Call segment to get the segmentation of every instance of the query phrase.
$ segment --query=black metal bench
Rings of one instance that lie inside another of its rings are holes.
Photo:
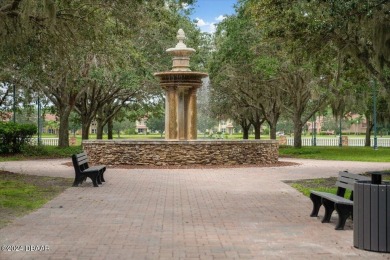
[[[325,209],[325,213],[321,223],[329,223],[332,214],[335,209],[339,216],[335,229],[340,230],[344,229],[345,223],[348,217],[353,215],[353,195],[354,183],[357,181],[363,181],[370,180],[370,178],[365,176],[355,174],[344,171],[339,173],[339,175],[335,185],[337,186],[337,193],[333,194],[325,192],[315,191],[311,191],[310,198],[313,203],[313,209],[310,217],[317,217],[321,205],[323,205]],[[344,197],[347,189],[351,191],[351,194],[349,198]]]
[[[75,179],[73,185],[75,187],[80,185],[88,177],[92,180],[93,184],[94,187],[98,187],[98,184],[102,184],[102,182],[105,182],[104,177],[104,173],[106,169],[106,166],[102,165],[95,166],[89,167],[88,163],[89,161],[87,154],[84,152],[81,153],[72,155],[72,160],[75,171]]]

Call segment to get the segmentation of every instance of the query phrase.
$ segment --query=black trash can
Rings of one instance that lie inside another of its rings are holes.
[[[356,248],[379,252],[390,252],[390,183],[382,183],[381,176],[383,174],[388,174],[388,172],[370,172],[372,176],[372,181],[359,181],[354,184],[354,196],[353,219],[354,245]]]

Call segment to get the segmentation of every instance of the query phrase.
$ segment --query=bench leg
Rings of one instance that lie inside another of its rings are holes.
[[[105,169],[103,170],[102,171],[100,175],[100,178],[101,182],[105,182],[104,175]]]
[[[320,197],[316,195],[311,193],[310,196],[310,198],[313,203],[313,207],[312,211],[310,215],[310,217],[317,217],[318,215],[319,210],[321,205],[321,197]]]
[[[97,178],[98,180],[97,176],[98,177],[97,173],[95,176],[90,177],[93,183],[94,188],[95,187],[99,187],[98,184]]]
[[[75,179],[72,186],[74,187],[78,187],[79,186],[79,182],[76,177]]]
[[[339,204],[336,203],[334,207],[339,216],[337,224],[335,228],[337,230],[343,230],[347,219],[352,213],[353,209],[353,206],[349,205]]]
[[[96,179],[98,184],[102,185],[100,184],[102,184],[101,179],[101,173],[99,172],[98,171]]]
[[[93,173],[88,173],[87,176],[88,177],[92,180],[94,188],[95,187],[99,187],[98,184],[98,179],[99,175],[98,172],[91,172]]]
[[[329,223],[330,221],[331,216],[334,210],[334,205],[335,203],[331,201],[324,198],[322,198],[322,205],[323,205],[325,209],[325,213],[323,219],[322,218],[322,223]]]
[[[83,176],[77,175],[76,174],[75,179],[72,186],[74,187],[78,187],[85,179],[87,177]]]

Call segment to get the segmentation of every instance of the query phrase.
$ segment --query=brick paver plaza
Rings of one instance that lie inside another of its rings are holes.
[[[334,231],[335,217],[329,224],[322,224],[318,218],[310,218],[311,200],[286,184],[283,180],[337,176],[338,171],[345,170],[358,173],[369,170],[390,169],[390,163],[333,162],[329,161],[298,160],[288,159],[302,164],[296,166],[257,168],[179,169],[107,169],[106,176],[107,183],[98,188],[89,187],[71,187],[40,209],[17,220],[0,230],[0,245],[12,245],[30,249],[25,245],[46,246],[50,249],[39,252],[0,252],[0,259],[287,259],[357,259],[387,259],[390,255],[359,250],[353,247],[353,233],[351,221],[347,221],[346,229],[342,231]],[[39,175],[62,176],[74,177],[73,168],[61,164],[65,160],[46,160],[48,161],[12,162],[0,163],[0,169]],[[320,218],[324,214],[321,209]]]

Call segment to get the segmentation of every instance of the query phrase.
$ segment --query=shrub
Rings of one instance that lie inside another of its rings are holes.
[[[0,122],[0,153],[18,153],[21,151],[21,147],[29,142],[31,138],[37,131],[37,126],[30,124],[19,124],[11,122]]]
[[[26,144],[21,147],[21,151],[25,157],[26,156],[32,157],[35,156],[47,156],[50,154],[48,150],[42,145],[32,145]]]
[[[53,146],[35,145],[34,146],[30,145],[23,145],[22,150],[23,156],[28,157],[42,157],[47,158],[45,157],[56,158],[67,158],[71,157],[72,154],[76,154],[82,152],[82,147],[80,146],[58,147]]]

